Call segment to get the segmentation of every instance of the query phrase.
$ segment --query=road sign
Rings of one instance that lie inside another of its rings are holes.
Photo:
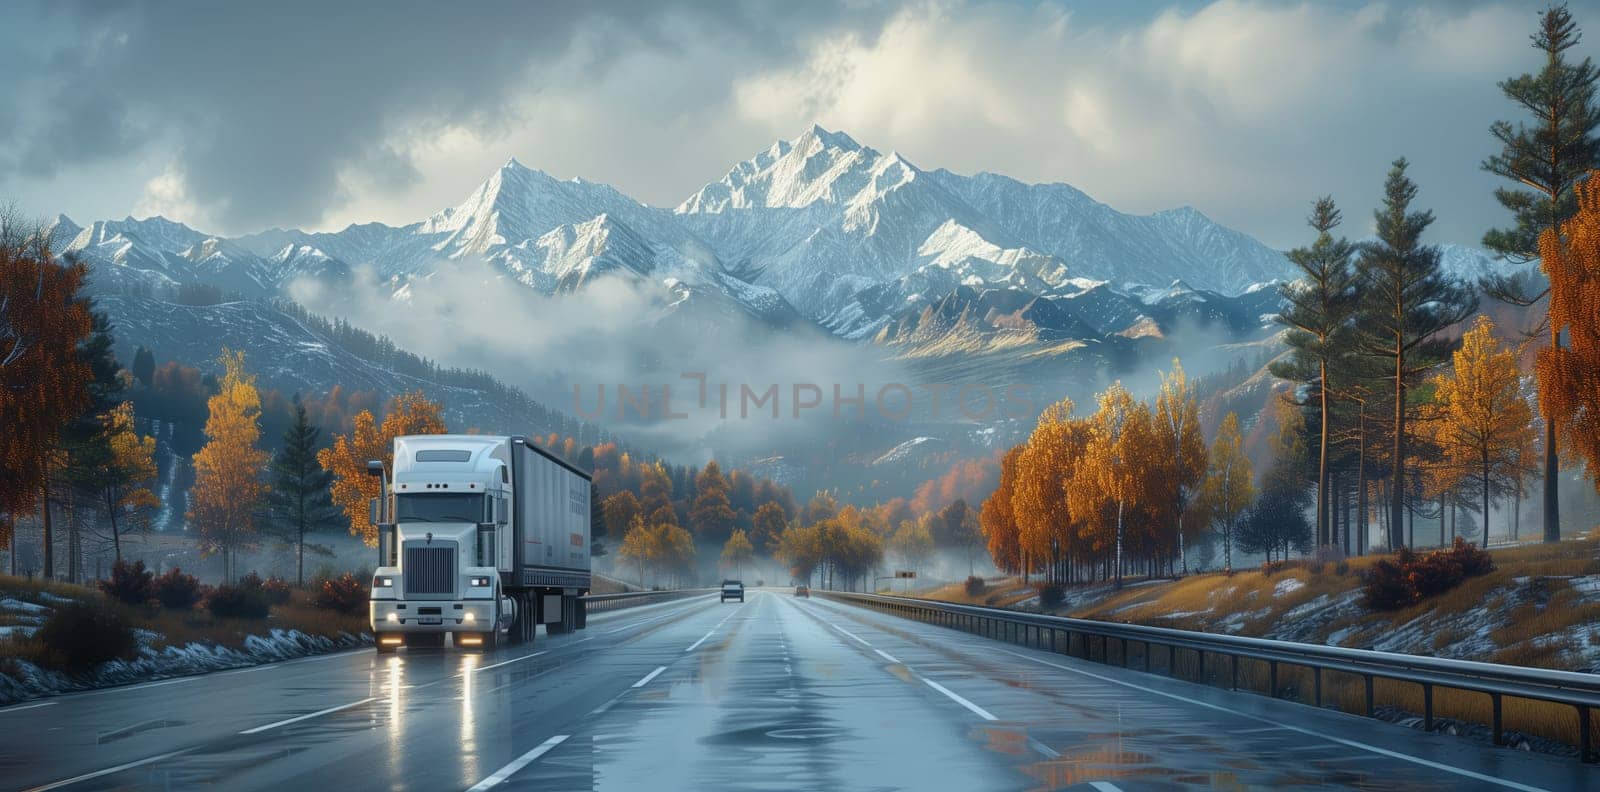
[[[895,574],[895,578],[916,578],[916,572],[907,570],[897,570]]]

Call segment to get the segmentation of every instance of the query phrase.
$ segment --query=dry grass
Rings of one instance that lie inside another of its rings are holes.
[[[931,590],[915,592],[911,595],[928,599],[961,604],[1000,607],[1010,607],[1037,595],[1035,591],[1029,584],[1024,583],[1020,577],[986,578],[984,590],[976,595],[969,594],[966,590],[964,582],[951,583]]]
[[[231,648],[241,648],[251,635],[265,635],[271,629],[293,629],[309,635],[336,638],[342,633],[359,634],[369,630],[366,613],[348,614],[314,607],[310,591],[294,591],[288,604],[273,607],[267,619],[236,619],[218,618],[201,608],[183,611],[164,609],[159,607],[116,605],[134,628],[152,631],[162,636],[152,643],[156,649],[195,643],[209,643]],[[103,597],[96,589],[58,582],[29,581],[25,578],[0,575],[0,599],[13,598],[48,606],[53,604],[38,597],[41,591],[78,600]],[[31,639],[14,638],[0,643],[0,658],[32,659],[40,655],[37,643]],[[19,614],[2,613],[0,624],[17,624]]]

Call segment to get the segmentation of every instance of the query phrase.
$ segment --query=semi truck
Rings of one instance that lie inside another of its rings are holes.
[[[379,459],[367,463],[368,473],[379,480],[379,496],[370,503],[372,522],[377,525],[379,559],[371,587],[370,618],[378,653],[392,652],[402,647],[443,647],[447,635],[456,647],[489,650],[501,643],[531,643],[541,623],[551,635],[586,627],[584,595],[590,592],[592,521],[598,518],[589,473],[520,436],[416,435],[395,437],[390,470]]]

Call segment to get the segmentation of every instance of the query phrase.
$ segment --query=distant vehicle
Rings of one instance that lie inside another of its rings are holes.
[[[745,599],[744,586],[741,580],[725,580],[722,584],[720,594],[720,602],[725,602],[730,599],[736,599],[742,603]]]
[[[371,503],[372,520],[378,527],[378,563],[371,590],[370,617],[378,653],[392,652],[401,647],[442,647],[447,634],[457,646],[491,650],[503,639],[510,643],[532,642],[539,623],[552,635],[586,627],[585,595],[591,588],[591,475],[522,438],[469,435],[397,436],[393,444],[393,469],[387,472],[377,460],[368,464],[369,473],[379,478],[381,495]]]
[[[809,598],[810,594],[809,586],[804,585],[800,585],[796,587],[795,594],[796,597],[800,597]]]

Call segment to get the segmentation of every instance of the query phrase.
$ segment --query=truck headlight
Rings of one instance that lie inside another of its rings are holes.
[[[489,577],[478,577],[471,577],[468,584],[472,587],[488,587],[491,585],[491,581]]]
[[[393,612],[389,612],[387,616],[387,621],[391,623],[398,623],[399,619],[397,613]]]
[[[386,587],[393,587],[393,581],[392,577],[383,576],[385,577],[375,577],[373,585],[375,588]]]
[[[469,623],[475,622],[475,614],[469,611],[464,613],[463,620],[464,622]]]

